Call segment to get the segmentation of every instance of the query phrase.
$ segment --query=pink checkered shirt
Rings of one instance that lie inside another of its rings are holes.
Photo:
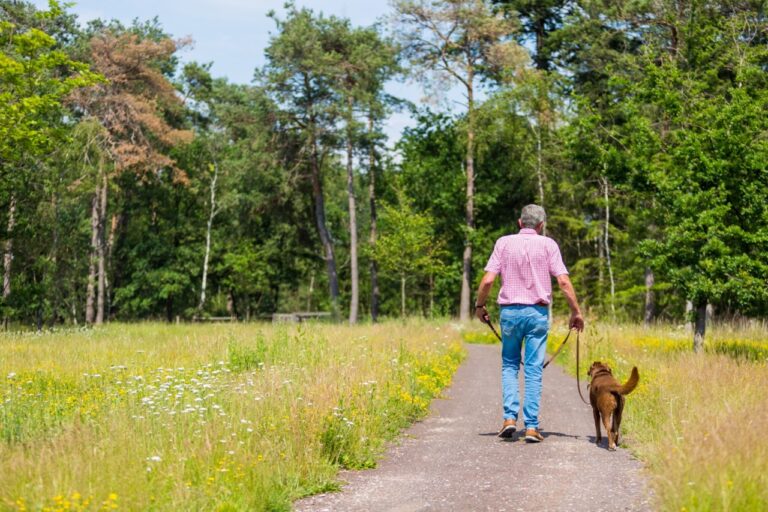
[[[562,259],[558,244],[550,238],[540,235],[533,229],[524,228],[516,235],[504,236],[497,240],[492,254],[484,270],[501,275],[501,287],[497,302],[502,305],[511,304],[549,304],[552,299],[551,277],[568,273]]]

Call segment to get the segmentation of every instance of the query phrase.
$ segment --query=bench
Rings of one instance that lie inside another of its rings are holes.
[[[300,323],[309,320],[316,320],[330,318],[332,314],[329,312],[296,312],[292,313],[276,313],[272,315],[272,323]]]
[[[200,317],[196,316],[192,318],[193,322],[236,322],[238,318],[229,316],[217,317]]]

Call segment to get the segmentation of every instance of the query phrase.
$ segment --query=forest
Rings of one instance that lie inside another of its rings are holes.
[[[548,211],[546,234],[558,242],[583,308],[594,317],[634,322],[692,321],[703,335],[707,313],[721,319],[766,318],[768,309],[768,19],[764,0],[707,0],[399,0],[391,2],[391,15],[374,26],[355,26],[347,19],[288,3],[276,13],[264,64],[246,85],[211,75],[211,63],[181,62],[179,52],[192,41],[165,32],[161,19],[137,20],[129,25],[107,19],[82,23],[59,1],[42,10],[25,1],[0,0],[0,251],[4,257],[0,315],[6,328],[73,326],[151,319],[172,321],[224,316],[245,320],[267,319],[275,312],[323,311],[350,323],[413,315],[470,319],[476,287],[496,238],[516,231],[520,208],[534,202]],[[449,87],[461,92],[463,101],[442,109],[438,104],[413,104],[385,93],[385,85],[394,80],[419,82],[428,96],[440,98]],[[409,112],[417,122],[393,142],[383,130],[393,111]],[[556,295],[554,313],[566,311],[565,300]]]

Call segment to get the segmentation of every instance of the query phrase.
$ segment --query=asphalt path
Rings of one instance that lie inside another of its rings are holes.
[[[653,501],[642,466],[627,450],[607,451],[605,434],[601,446],[597,446],[591,408],[580,400],[574,380],[554,364],[545,369],[540,420],[545,441],[531,445],[517,434],[510,441],[497,438],[496,431],[501,427],[500,345],[466,345],[469,355],[457,372],[444,398],[434,401],[428,418],[407,430],[401,441],[391,447],[376,469],[341,472],[342,491],[314,496],[294,503],[296,511],[482,511],[653,511]]]

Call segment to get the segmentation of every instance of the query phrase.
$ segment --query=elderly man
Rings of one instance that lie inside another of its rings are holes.
[[[584,322],[573,287],[571,283],[558,246],[553,239],[540,235],[547,217],[543,207],[532,204],[524,207],[518,222],[520,229],[518,234],[501,237],[497,240],[477,293],[476,312],[478,318],[487,323],[489,319],[485,304],[488,294],[497,275],[501,274],[501,287],[498,299],[502,337],[502,382],[504,423],[498,435],[503,438],[511,437],[516,430],[516,422],[520,406],[518,378],[523,340],[525,348],[524,364],[525,390],[523,417],[526,429],[524,438],[528,442],[540,442],[544,439],[539,430],[539,410],[543,369],[549,325],[548,316],[548,306],[552,300],[551,276],[555,277],[568,303],[571,313],[569,328],[583,330]]]

